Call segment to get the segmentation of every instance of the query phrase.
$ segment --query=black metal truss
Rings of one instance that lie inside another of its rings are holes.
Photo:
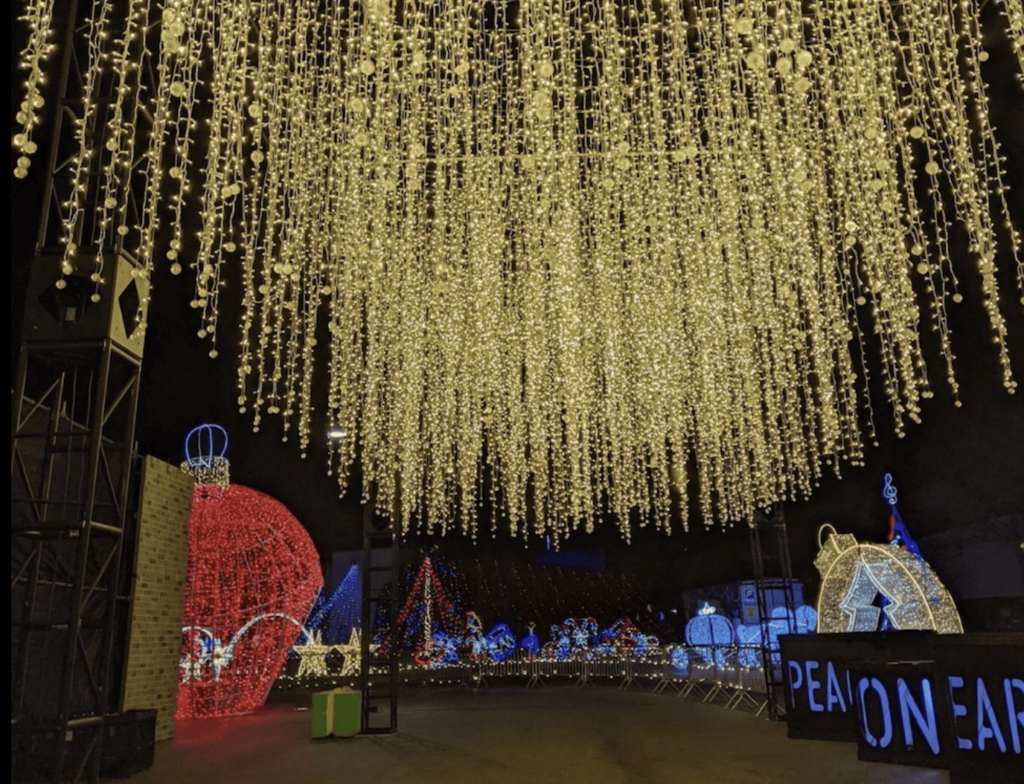
[[[360,683],[362,694],[361,733],[366,734],[392,733],[397,731],[399,671],[397,623],[398,605],[399,549],[393,516],[381,517],[374,514],[372,500],[365,503],[363,521],[362,621]],[[380,723],[385,714],[386,707],[387,724]],[[375,644],[380,639],[381,645]]]
[[[790,618],[794,618],[795,609],[792,569],[784,511],[780,503],[757,511],[750,522],[750,536],[757,602],[761,632],[761,654],[765,677],[767,700],[765,705],[769,718],[774,721],[779,720],[785,713],[782,689],[783,685],[781,665],[773,660],[773,654],[779,655],[770,649],[769,625],[771,620],[768,598],[768,591],[781,588],[785,606]]]
[[[121,649],[115,652],[116,627],[124,622],[128,606],[118,587],[130,493],[135,417],[140,381],[140,359],[108,340],[22,347],[12,402],[11,453],[11,507],[12,779],[44,775],[55,781],[84,778],[97,781],[105,717],[118,709]]]

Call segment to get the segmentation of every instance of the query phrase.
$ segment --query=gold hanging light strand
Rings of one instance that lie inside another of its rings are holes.
[[[1017,57],[1020,68],[1018,72],[1018,78],[1024,82],[1024,2],[1020,0],[1000,0],[1008,24],[1010,43]]]
[[[28,75],[24,84],[24,97],[14,118],[20,129],[14,136],[13,144],[19,154],[14,171],[15,178],[22,179],[27,177],[33,154],[37,151],[38,146],[33,137],[35,127],[39,121],[39,114],[45,103],[45,99],[42,93],[45,82],[45,69],[49,57],[56,47],[51,43],[54,0],[25,0],[25,14],[20,19],[28,25],[29,38],[21,54],[18,65],[20,70],[27,71]]]
[[[824,471],[859,462],[879,426],[869,392],[879,384],[900,436],[931,392],[920,334],[935,328],[948,382],[957,391],[947,310],[961,301],[962,278],[978,278],[1008,393],[1014,391],[995,269],[996,248],[1008,248],[1024,295],[1019,233],[1009,220],[1000,150],[988,119],[977,5],[971,0],[768,2],[573,0],[437,4],[420,0],[135,0],[127,17],[100,0],[90,27],[89,89],[109,67],[126,86],[104,149],[90,150],[83,129],[80,186],[65,213],[66,269],[76,264],[77,204],[89,195],[88,156],[100,155],[108,225],[123,225],[124,156],[132,156],[130,101],[146,101],[155,118],[138,225],[117,230],[151,274],[158,263],[195,274],[199,335],[223,346],[218,302],[226,280],[241,287],[238,405],[261,427],[267,415],[279,415],[306,452],[318,404],[349,438],[331,442],[329,468],[345,491],[358,451],[365,498],[409,528],[476,535],[480,514],[515,534],[565,536],[611,514],[628,540],[631,519],[665,529],[695,491],[705,520],[740,521],[759,505],[810,494]],[[47,47],[49,2],[33,2],[26,16],[33,32],[22,60],[32,75],[20,125],[31,126]],[[139,95],[128,39],[146,18],[159,20],[150,42],[157,94]],[[1021,0],[1003,0],[1009,36],[1021,55]],[[954,233],[966,235],[970,257],[953,257]],[[327,374],[327,400],[314,400],[316,374]],[[160,220],[169,221],[169,247],[156,248]],[[197,235],[185,230],[192,209],[200,217]],[[27,129],[14,142],[29,154]]]

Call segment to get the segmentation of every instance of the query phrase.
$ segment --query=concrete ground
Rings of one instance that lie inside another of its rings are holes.
[[[785,723],[773,723],[742,710],[728,711],[722,707],[672,695],[621,691],[604,687],[581,689],[559,686],[528,690],[518,686],[496,686],[475,691],[465,688],[405,688],[400,695],[398,734],[311,741],[307,704],[272,703],[249,717],[179,722],[175,739],[157,744],[154,767],[130,779],[135,784],[188,784],[242,782],[246,784],[347,782],[353,784],[577,784],[864,784],[869,783],[949,784],[944,771],[858,761],[856,744],[787,739]]]

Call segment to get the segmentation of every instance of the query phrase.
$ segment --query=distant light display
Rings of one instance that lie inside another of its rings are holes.
[[[419,666],[431,669],[436,669],[457,662],[459,658],[458,649],[462,640],[461,636],[451,636],[443,632],[437,632],[427,644],[419,647],[414,654],[414,660]]]
[[[772,664],[778,664],[781,660],[781,655],[778,637],[785,634],[807,634],[816,631],[817,613],[813,608],[802,605],[791,611],[784,607],[776,607],[772,610],[771,619],[767,624],[768,638],[767,647]],[[751,668],[762,666],[762,640],[763,630],[761,624],[752,624],[737,626],[735,631],[738,648],[738,661],[741,666]]]
[[[516,639],[508,625],[504,623],[497,624],[484,635],[482,623],[477,613],[471,611],[466,614],[466,627],[463,635],[448,635],[441,633],[435,635],[431,642],[429,651],[415,659],[426,666],[435,667],[452,660],[452,652],[458,659],[458,649],[464,650],[468,659],[474,662],[499,662],[505,660],[514,653],[516,646]]]
[[[535,622],[530,622],[528,628],[528,634],[522,639],[520,644],[522,648],[528,655],[531,658],[535,657],[539,651],[541,646],[540,638],[535,634]]]
[[[717,614],[715,608],[706,603],[695,616],[688,621],[685,630],[686,641],[693,649],[695,654],[706,664],[714,663],[720,666],[724,665],[731,651],[728,646],[734,642],[734,629],[732,623],[725,617]]]
[[[657,637],[642,633],[631,619],[624,618],[618,620],[609,628],[602,631],[599,636],[595,652],[601,655],[613,654],[630,656],[637,659],[642,659],[659,648],[659,641]]]
[[[590,646],[591,640],[597,636],[597,621],[592,618],[570,618],[565,619],[561,625],[551,625],[550,630],[551,639],[542,649],[544,657],[565,660],[579,655],[589,658],[593,653]]]
[[[401,646],[422,655],[428,647],[436,647],[435,636],[440,632],[448,637],[463,638],[465,631],[465,621],[460,615],[458,607],[441,579],[429,553],[422,559],[405,600],[398,614],[397,621]]]
[[[466,630],[464,638],[464,644],[468,650],[468,658],[472,661],[480,661],[489,659],[489,649],[482,630],[482,624],[478,615],[474,612],[468,612],[466,616]]]
[[[352,629],[361,626],[361,614],[358,564],[352,562],[345,576],[328,598],[324,598],[323,592],[318,596],[305,627],[311,631],[321,631],[324,642],[329,645],[341,644],[348,639]]]
[[[323,582],[317,552],[306,531],[280,502],[240,485],[199,485],[194,489],[189,531],[189,558],[185,594],[179,683],[176,718],[196,718],[246,714],[258,708],[264,701],[302,627],[298,619],[306,617]],[[303,657],[307,667],[316,667],[312,658]]]
[[[671,647],[669,650],[670,662],[673,668],[682,671],[688,670],[689,664],[689,655],[687,649],[683,646],[677,645]]]
[[[504,623],[498,623],[486,634],[486,640],[489,656],[492,661],[501,662],[508,658],[515,652],[516,644],[516,639],[508,625]]]

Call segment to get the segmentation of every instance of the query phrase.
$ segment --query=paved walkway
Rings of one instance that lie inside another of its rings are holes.
[[[671,695],[620,691],[604,687],[576,689],[561,686],[530,690],[521,687],[500,686],[473,691],[465,688],[406,688],[401,693],[398,734],[312,741],[309,737],[309,714],[304,705],[271,703],[249,718],[180,722],[175,740],[158,743],[154,767],[130,779],[134,784],[313,783],[340,782],[355,784],[624,784],[948,784],[948,774],[941,771],[858,761],[855,744],[787,739],[785,724]]]

